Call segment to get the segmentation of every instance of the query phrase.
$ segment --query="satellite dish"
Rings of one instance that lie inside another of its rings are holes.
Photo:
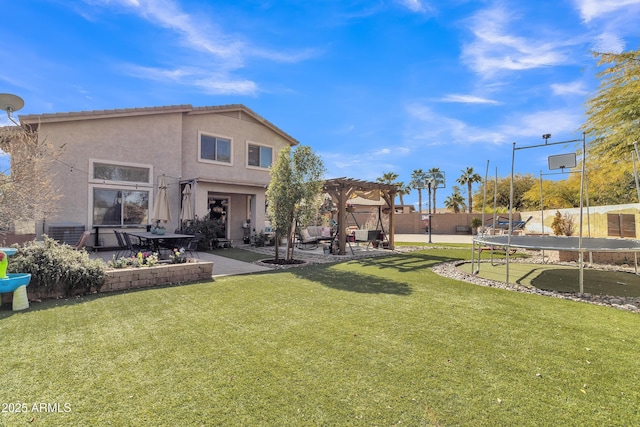
[[[10,114],[23,108],[24,107],[24,103],[23,99],[18,96],[12,94],[0,93],[0,109]]]

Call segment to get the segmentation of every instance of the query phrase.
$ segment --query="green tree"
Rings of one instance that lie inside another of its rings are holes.
[[[528,174],[524,175],[516,174],[514,177],[514,195],[513,206],[515,210],[538,209],[539,203],[539,195],[537,201],[533,201],[529,199],[525,199],[525,193],[534,188],[539,189],[539,180]],[[497,188],[497,192],[494,192],[495,183],[494,181],[487,182],[487,197],[485,210],[489,211],[493,211],[494,193],[496,194],[496,210],[499,212],[507,212],[510,205],[510,177],[498,178]],[[484,188],[485,183],[482,183],[474,195],[474,200],[477,205],[482,204]]]
[[[402,182],[398,182],[397,179],[400,176],[394,172],[386,172],[380,177],[376,178],[376,181],[380,183],[393,185],[397,186],[399,190],[396,194],[398,194],[400,198],[400,202],[402,205],[402,195],[400,194],[401,190],[404,185]]]
[[[445,183],[445,177],[443,171],[436,167],[437,168],[432,168],[427,171],[428,179],[431,179],[433,184],[431,186],[432,196],[432,200],[433,204],[432,207],[434,213],[436,210],[436,196],[437,188],[442,187]]]
[[[480,175],[474,172],[473,167],[468,167],[464,170],[462,170],[462,175],[455,181],[463,185],[467,186],[469,204],[468,205],[468,212],[472,214],[473,199],[472,184],[482,182],[482,179]]]
[[[628,158],[633,147],[633,143],[640,140],[640,75],[640,50],[618,53],[593,53],[598,58],[597,66],[608,65],[606,69],[596,74],[600,81],[600,85],[596,94],[587,100],[587,121],[582,128],[592,138],[589,144],[590,154],[601,159],[615,159]],[[610,163],[611,167],[616,167]]]
[[[293,152],[289,146],[281,150],[271,170],[271,182],[267,191],[268,213],[276,233],[276,259],[279,259],[278,243],[283,236],[287,238],[287,251],[285,260],[293,260],[293,246],[295,228],[296,224],[305,224],[314,217],[319,205],[325,169],[322,160],[307,146],[298,146]]]
[[[417,169],[412,172],[410,186],[418,190],[419,206],[418,210],[420,214],[422,211],[422,190],[424,187],[426,179],[426,173],[421,169]]]
[[[403,182],[397,182],[398,191],[397,193],[399,197],[400,201],[400,205],[404,205],[403,196],[406,195],[410,194],[411,190],[411,186],[403,184],[405,183]]]
[[[465,209],[465,203],[464,198],[460,192],[460,188],[457,186],[452,186],[452,194],[446,198],[444,203],[446,208],[453,210],[454,213],[460,213],[460,211]]]

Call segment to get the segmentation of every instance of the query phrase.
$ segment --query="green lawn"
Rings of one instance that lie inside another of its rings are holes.
[[[28,413],[0,413],[0,425],[91,425],[207,426],[212,425],[270,426],[291,425],[423,426],[636,425],[640,419],[640,316],[632,313],[604,307],[472,285],[436,276],[427,268],[442,261],[469,257],[468,249],[439,249],[335,264],[317,265],[254,275],[219,278],[214,282],[35,304],[26,313],[0,309],[0,346],[3,360],[0,371],[0,401],[7,410],[9,404],[25,403]],[[57,404],[69,412],[31,412],[34,403]]]

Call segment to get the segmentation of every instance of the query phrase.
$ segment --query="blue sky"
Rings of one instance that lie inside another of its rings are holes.
[[[0,28],[0,93],[14,93],[26,101],[19,115],[184,104],[199,106],[243,103],[321,155],[327,168],[327,178],[343,177],[372,180],[393,170],[407,183],[413,170],[438,167],[446,173],[447,187],[437,193],[440,206],[464,168],[472,167],[483,176],[489,160],[489,175],[510,175],[513,141],[518,147],[543,143],[542,134],[551,133],[550,143],[581,138],[578,128],[584,121],[585,101],[598,85],[592,50],[614,52],[639,49],[640,43],[640,0],[469,1],[385,0],[226,1],[196,0],[25,0],[0,2],[3,19]],[[575,151],[574,146],[516,151],[515,173],[546,173],[548,155]],[[418,204],[415,191],[404,202]],[[3,116],[0,125],[10,124]]]

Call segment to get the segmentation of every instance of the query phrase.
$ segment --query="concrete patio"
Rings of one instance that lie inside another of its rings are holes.
[[[345,260],[387,255],[394,252],[384,249],[375,249],[365,243],[352,243],[353,254],[347,245],[347,255],[339,255],[325,254],[321,245],[314,249],[295,249],[294,257],[311,263],[318,263],[335,262]],[[273,270],[275,268],[259,264],[240,261],[219,255],[214,252],[198,252],[194,258],[214,262],[213,277],[254,273]],[[431,243],[471,243],[473,236],[469,235],[440,235],[432,234]],[[428,234],[399,234],[394,237],[396,242],[412,242],[426,244],[429,238]],[[234,244],[234,247],[248,250],[266,255],[265,259],[274,258],[276,249],[272,246],[255,248],[249,245],[239,244]],[[90,252],[92,258],[100,258],[106,262],[111,260],[116,251]],[[280,247],[282,255],[284,255],[284,248]]]

